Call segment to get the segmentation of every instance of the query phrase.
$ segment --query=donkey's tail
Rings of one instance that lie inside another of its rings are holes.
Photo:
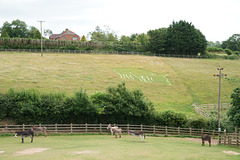
[[[145,133],[144,135],[144,139],[146,139]]]

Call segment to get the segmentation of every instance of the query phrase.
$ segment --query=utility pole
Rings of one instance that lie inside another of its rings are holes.
[[[220,112],[221,98],[220,99],[221,91],[221,77],[226,76],[227,76],[227,74],[223,74],[220,72],[224,69],[220,67],[220,64],[218,69],[217,67],[217,70],[219,70],[219,74],[215,74],[212,76],[218,76],[219,78],[219,90],[218,105],[218,131],[221,131],[220,124]]]
[[[41,55],[43,58],[43,54],[42,43],[42,22],[46,22],[44,21],[37,21],[40,22],[40,26],[41,34]]]

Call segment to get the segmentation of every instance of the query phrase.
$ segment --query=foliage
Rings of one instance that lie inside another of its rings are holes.
[[[159,28],[161,29],[152,30],[148,31],[147,34],[149,37],[149,39],[148,50],[154,53],[161,54],[161,53],[165,53],[166,46],[166,42],[167,28]]]
[[[10,38],[10,36],[8,34],[6,30],[3,30],[1,33],[1,38]]]
[[[108,27],[110,26],[104,26],[105,29],[103,31],[98,25],[95,29],[95,31],[91,32],[90,31],[88,35],[89,37],[90,35],[91,41],[98,42],[114,42],[118,41],[118,38],[115,32]]]
[[[222,48],[225,48],[223,49],[227,48],[233,51],[240,51],[240,34],[233,34],[232,36],[227,39],[229,40],[227,40],[222,43]]]
[[[37,39],[41,39],[41,34],[38,29],[32,26],[30,30],[29,29],[28,38]]]
[[[185,125],[187,127],[200,129],[203,128],[207,128],[207,125],[208,121],[206,119],[200,118],[197,119],[197,118],[192,119],[191,117],[190,120],[189,118]]]
[[[161,119],[162,119],[160,123],[162,123],[157,125],[168,126],[183,127],[187,121],[187,117],[184,114],[180,113],[176,113],[172,111],[168,110],[169,111],[166,111],[160,114]]]
[[[82,42],[87,42],[87,40],[84,34],[81,39]]]
[[[207,50],[209,52],[223,52],[225,51],[221,48],[213,47],[207,47],[206,51]]]
[[[166,50],[168,54],[172,54],[179,55],[177,54],[184,55],[198,55],[198,53],[204,53],[206,49],[207,43],[205,36],[197,29],[195,29],[194,25],[191,25],[193,24],[182,20],[178,22],[174,22],[168,27],[167,31],[166,46]]]
[[[143,123],[141,124],[147,123],[149,118],[150,118],[153,113],[154,109],[153,108],[153,104],[146,99],[143,95],[143,94],[140,90],[128,91],[124,83],[120,84],[119,84],[117,88],[112,87],[108,87],[106,95],[101,95],[101,103],[102,103],[100,107],[103,107],[103,113],[104,113],[106,117],[110,117],[112,118],[108,118],[109,122],[121,123],[125,122],[126,123]],[[100,104],[98,103],[94,103],[98,105]]]
[[[229,49],[224,49],[224,50],[228,55],[232,55],[232,51]]]
[[[234,92],[231,95],[231,103],[232,107],[229,110],[227,114],[229,118],[230,121],[236,126],[240,127],[240,88],[236,88],[235,90],[234,88]]]

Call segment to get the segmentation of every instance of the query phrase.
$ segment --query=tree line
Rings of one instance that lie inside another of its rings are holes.
[[[176,112],[169,110],[162,112],[157,112],[154,108],[153,103],[145,97],[141,90],[134,90],[132,91],[128,90],[124,82],[115,87],[108,87],[106,92],[97,92],[89,96],[83,89],[74,93],[74,94],[70,96],[63,93],[40,93],[37,89],[21,90],[17,91],[11,88],[5,93],[0,93],[0,121],[6,118],[12,120],[17,124],[35,124],[76,123],[102,123],[109,124],[107,123],[126,124],[139,124],[154,125],[174,127],[217,129],[218,125],[218,120],[214,118],[210,119],[198,118],[188,118],[185,114]],[[239,108],[240,98],[239,100],[240,88],[236,89],[232,95],[232,105],[233,105],[228,114],[229,118],[223,119],[221,121],[221,127],[229,131],[234,130],[234,126],[240,127]]]
[[[48,40],[44,41],[43,47],[46,49],[54,49],[95,50],[120,51],[135,51],[150,52],[156,54],[163,54],[186,55],[190,55],[207,54],[207,52],[219,52],[219,49],[221,49],[229,55],[239,55],[240,51],[240,34],[234,34],[225,41],[221,42],[207,42],[205,37],[200,30],[196,28],[193,24],[182,20],[178,22],[173,21],[167,28],[161,28],[153,30],[150,30],[146,33],[134,33],[129,36],[122,35],[120,39],[115,31],[111,30],[109,26],[104,26],[103,29],[97,26],[94,31],[88,33],[87,37],[91,43],[99,45],[90,45],[87,47],[82,48],[81,46],[77,45],[73,42],[69,43],[64,43],[69,45],[68,46],[58,45],[48,45],[51,44],[56,44],[53,42],[49,43]],[[1,34],[1,38],[18,38],[39,39],[41,38],[41,34],[37,28],[32,26],[28,27],[26,23],[17,19],[11,22],[13,23],[5,22],[0,29]],[[2,43],[1,42],[0,47],[5,48],[26,49],[33,49],[40,48],[40,44],[36,45],[30,44],[26,45],[22,44],[13,46],[8,44]],[[52,34],[52,31],[49,29],[44,30],[44,35],[48,36]],[[83,35],[81,39],[82,42],[87,42],[86,37]],[[98,46],[104,46],[105,47],[95,47]],[[210,46],[210,49],[206,48]]]

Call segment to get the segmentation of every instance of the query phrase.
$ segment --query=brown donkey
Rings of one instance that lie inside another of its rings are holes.
[[[37,137],[39,132],[44,132],[46,137],[47,137],[47,127],[36,127],[34,124],[33,127],[32,127],[35,132],[36,130],[36,133]]]
[[[210,135],[206,135],[202,134],[202,146],[206,145],[205,144],[205,141],[208,141],[209,143],[209,147],[211,147],[211,136]]]

